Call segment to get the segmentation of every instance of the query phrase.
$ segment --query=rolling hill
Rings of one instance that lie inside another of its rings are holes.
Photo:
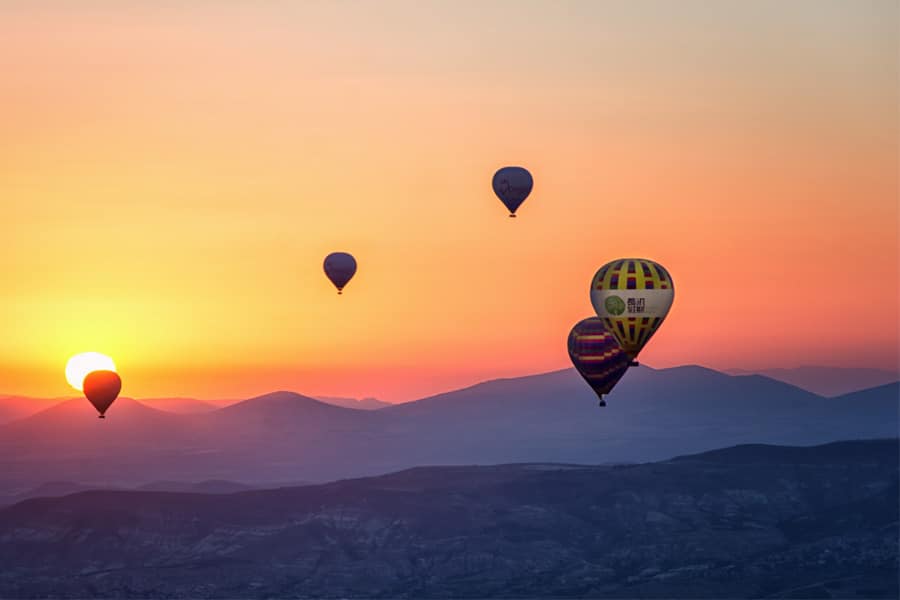
[[[377,410],[393,404],[370,397],[364,398],[350,398],[323,396],[315,399],[331,404],[347,408],[352,408],[366,410]]]
[[[824,366],[803,366],[790,369],[781,368],[752,371],[737,369],[728,370],[727,373],[737,375],[758,374],[799,387],[823,396],[832,397],[900,381],[900,372],[881,369],[867,368],[847,368]]]
[[[720,598],[724,597],[895,598],[898,592],[898,444],[896,439],[837,443],[819,447],[740,446],[660,462],[625,466],[590,466],[540,463],[474,467],[421,467],[377,477],[339,481],[322,485],[217,495],[190,493],[94,491],[57,498],[32,499],[0,511],[0,597],[302,597],[391,598],[507,597]]]
[[[143,398],[136,400],[146,406],[156,409],[179,414],[192,414],[196,413],[209,412],[221,408],[214,403],[192,398],[185,398],[175,397],[173,398]]]
[[[38,413],[66,400],[62,398],[54,399],[44,399],[6,395],[0,397],[0,425],[24,418]]]
[[[597,408],[595,397],[572,370],[488,382],[457,391],[374,411],[343,408],[290,392],[276,392],[203,413],[180,414],[154,409],[124,398],[117,402],[105,420],[97,419],[85,401],[66,402],[38,414],[0,427],[0,489],[34,487],[46,481],[91,481],[108,486],[133,487],[155,481],[231,480],[253,485],[275,481],[322,481],[383,473],[419,465],[486,464],[517,462],[610,463],[647,461],[741,443],[814,444],[837,440],[893,436],[898,430],[897,384],[828,399],[762,376],[732,376],[696,366],[657,370],[641,367],[631,370],[610,398],[608,408]]]

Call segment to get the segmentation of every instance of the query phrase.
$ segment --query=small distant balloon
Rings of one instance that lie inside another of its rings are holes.
[[[576,369],[598,396],[600,406],[606,406],[603,396],[609,393],[627,371],[630,361],[615,338],[606,328],[601,319],[593,316],[582,320],[573,327],[568,338],[568,351],[571,360]]]
[[[115,371],[101,370],[90,372],[84,379],[83,384],[83,391],[85,396],[92,404],[99,413],[99,418],[105,418],[105,413],[118,396],[121,390],[122,381]]]
[[[614,335],[624,351],[633,362],[639,353],[662,324],[672,305],[674,298],[674,283],[667,270],[661,265],[651,260],[636,258],[626,258],[612,261],[601,267],[593,278],[590,294],[592,305],[608,330]]]
[[[324,264],[324,270],[329,280],[334,284],[338,291],[338,294],[342,294],[343,289],[355,274],[357,267],[356,261],[352,255],[342,252],[330,253],[325,259]]]
[[[510,212],[509,217],[514,218],[516,211],[529,195],[533,187],[533,179],[529,171],[524,168],[516,166],[510,166],[499,169],[493,176],[492,184],[494,192]]]

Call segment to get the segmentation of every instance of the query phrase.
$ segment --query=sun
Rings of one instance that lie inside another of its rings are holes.
[[[83,390],[83,380],[90,372],[101,370],[116,371],[115,364],[111,358],[103,354],[95,352],[86,352],[72,356],[68,361],[65,370],[67,382],[74,388],[79,391]]]

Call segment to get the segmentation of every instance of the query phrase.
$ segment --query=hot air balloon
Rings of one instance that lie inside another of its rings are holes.
[[[118,396],[121,390],[122,381],[115,371],[101,370],[90,372],[83,380],[83,391],[86,397],[92,404],[99,413],[99,418],[105,418],[105,413]]]
[[[529,171],[521,167],[510,166],[499,169],[493,176],[492,184],[494,192],[510,212],[509,217],[514,218],[516,211],[529,195],[533,187],[533,179]]]
[[[342,290],[354,275],[357,268],[357,263],[353,256],[347,253],[341,252],[336,252],[328,255],[324,261],[324,270],[329,280],[334,284],[338,291],[338,294],[342,294]]]
[[[607,406],[603,396],[611,391],[628,369],[630,359],[623,351],[616,339],[606,328],[601,319],[593,316],[582,320],[573,327],[568,338],[568,352],[573,365],[598,396],[600,406]]]
[[[599,269],[593,279],[590,294],[592,305],[608,330],[614,335],[624,351],[632,361],[632,366],[636,366],[635,358],[660,326],[668,313],[674,298],[674,284],[667,270],[654,261],[637,258],[626,258],[610,262]]]

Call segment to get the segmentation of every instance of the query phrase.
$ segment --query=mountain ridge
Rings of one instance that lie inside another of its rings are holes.
[[[789,383],[825,397],[834,397],[861,390],[896,382],[900,379],[900,369],[894,370],[867,368],[839,367],[812,365],[805,365],[793,368],[777,368],[750,370],[746,369],[728,369],[723,372],[730,374],[760,374],[782,382]]]
[[[0,490],[33,488],[46,481],[77,479],[128,488],[154,481],[231,480],[253,485],[274,481],[319,481],[389,472],[419,464],[491,464],[515,462],[616,463],[643,462],[737,443],[814,444],[840,439],[882,437],[896,433],[898,421],[895,387],[886,386],[835,399],[825,398],[762,376],[731,376],[695,365],[670,369],[632,368],[608,399],[608,408],[597,408],[595,396],[572,369],[494,380],[417,401],[374,410],[338,407],[295,392],[280,391],[251,398],[217,410],[192,414],[178,414],[141,405],[123,397],[101,421],[86,401],[75,401],[0,427]]]

